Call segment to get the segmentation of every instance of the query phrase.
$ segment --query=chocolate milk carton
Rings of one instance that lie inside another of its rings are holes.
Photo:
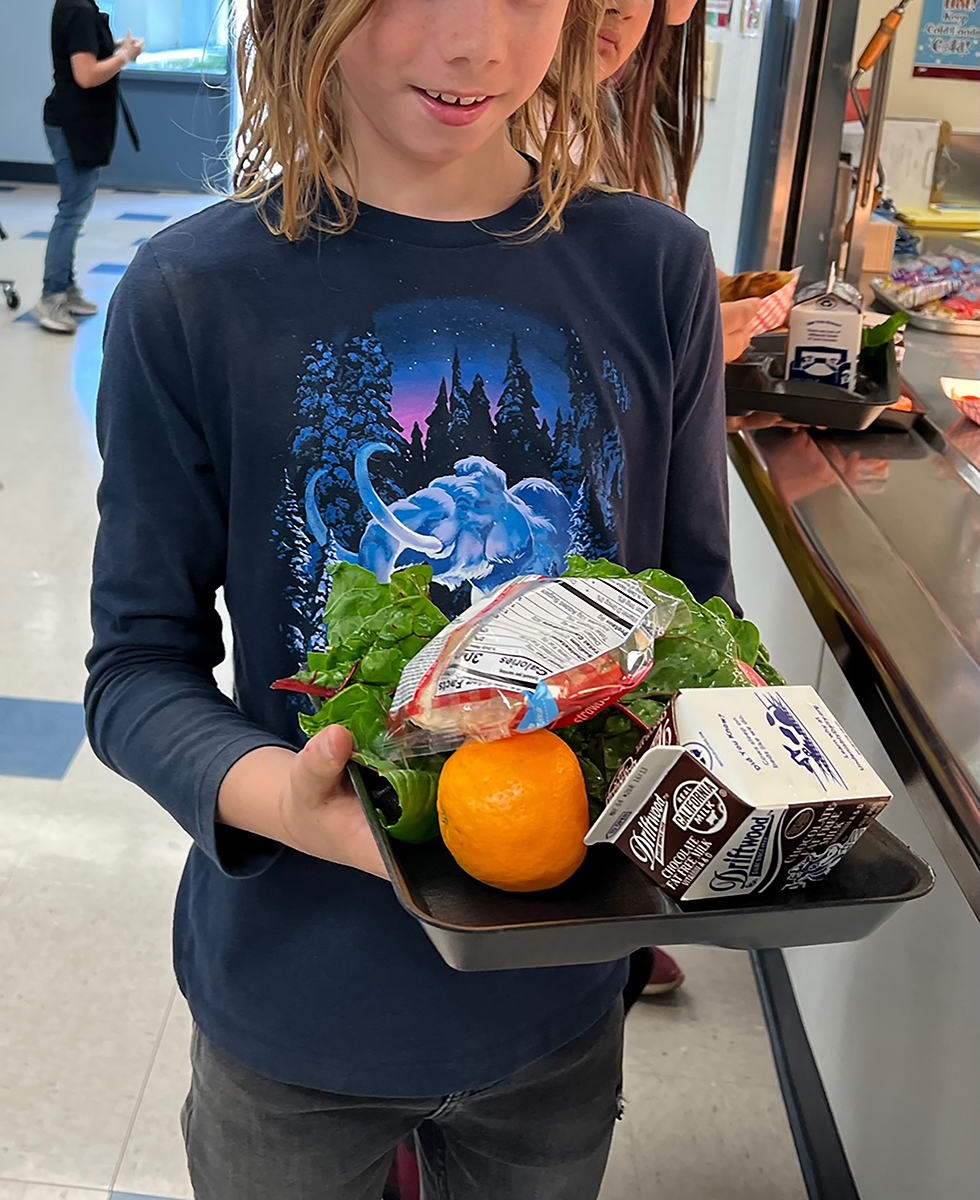
[[[892,796],[811,686],[686,690],[677,694],[656,727],[645,738],[614,780],[606,808],[587,835],[587,844],[612,842],[668,892],[678,900],[721,900],[799,888],[828,874],[841,860]]]

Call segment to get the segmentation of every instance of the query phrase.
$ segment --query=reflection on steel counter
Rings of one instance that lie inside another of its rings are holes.
[[[731,457],[829,645],[908,788],[961,887],[980,917],[980,625],[980,545],[980,504],[968,473],[976,471],[949,442],[964,433],[951,420],[944,430],[837,435],[773,430],[731,438]]]

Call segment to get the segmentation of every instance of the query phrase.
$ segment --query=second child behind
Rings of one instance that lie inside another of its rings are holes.
[[[93,590],[94,642],[86,700],[90,734],[99,756],[161,802],[194,838],[175,914],[176,969],[196,1025],[184,1129],[196,1200],[301,1200],[378,1200],[397,1143],[415,1133],[427,1192],[508,1200],[592,1200],[599,1190],[619,1101],[624,963],[469,975],[452,971],[396,901],[344,772],[351,736],[334,727],[303,745],[293,708],[268,686],[323,642],[321,615],[332,564],[353,558],[385,579],[406,562],[429,562],[447,612],[518,573],[560,573],[571,553],[612,556],[634,570],[657,564],[684,578],[698,597],[733,596],[728,547],[721,336],[714,268],[706,236],[682,215],[640,197],[589,189],[598,153],[593,0],[251,0],[243,38],[244,117],[237,197],[161,232],[139,251],[111,306],[97,422],[104,466]],[[212,674],[224,651],[214,594],[223,586],[234,634],[236,701],[221,696]],[[513,114],[551,124],[539,168],[510,144]],[[544,116],[538,86],[550,71],[555,101]]]

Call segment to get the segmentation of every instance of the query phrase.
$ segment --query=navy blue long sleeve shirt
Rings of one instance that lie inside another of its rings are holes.
[[[295,697],[268,689],[272,680],[292,673],[324,638],[321,618],[332,562],[360,561],[383,577],[410,561],[432,563],[435,597],[450,612],[514,574],[560,572],[570,552],[615,557],[632,569],[660,565],[683,578],[700,598],[732,594],[728,542],[721,340],[716,281],[706,235],[671,208],[638,197],[594,193],[570,205],[564,230],[529,243],[497,236],[523,227],[534,210],[530,198],[480,224],[428,222],[365,207],[352,232],[289,243],[269,233],[253,206],[224,202],[159,234],[139,251],[110,305],[97,430],[104,461],[92,602],[94,636],[86,701],[91,740],[101,759],[160,801],[194,839],[177,899],[174,939],[178,981],[203,1032],[239,1062],[271,1078],[335,1092],[365,1095],[434,1096],[486,1087],[572,1040],[608,1012],[624,981],[623,963],[469,975],[450,970],[383,881],[215,823],[217,793],[225,773],[243,754],[263,745],[299,746]],[[222,587],[231,619],[236,700],[221,696],[212,675],[225,650],[214,598]]]

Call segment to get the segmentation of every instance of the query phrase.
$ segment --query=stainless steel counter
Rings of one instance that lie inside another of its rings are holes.
[[[732,460],[789,568],[818,626],[868,715],[973,911],[980,918],[980,447],[980,429],[961,416],[939,388],[940,375],[977,378],[980,370],[976,340],[910,331],[902,377],[926,412],[909,432],[822,433],[767,431],[730,438]]]

